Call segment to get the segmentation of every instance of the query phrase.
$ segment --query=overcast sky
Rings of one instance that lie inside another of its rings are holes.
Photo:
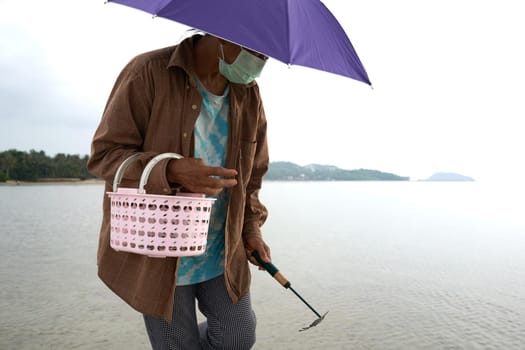
[[[425,178],[439,171],[460,173],[482,181],[496,181],[503,178],[525,179],[524,151],[525,83],[525,12],[519,0],[455,0],[433,1],[409,0],[377,0],[357,1],[325,0],[325,4],[341,22],[368,72],[375,89],[350,79],[298,66],[289,67],[275,60],[270,60],[258,81],[262,92],[269,125],[268,133],[271,161],[286,160],[303,165],[312,163],[331,164],[347,169],[367,168],[408,176],[413,180]],[[57,153],[88,154],[90,142],[115,79],[122,68],[135,54],[177,43],[187,27],[116,4],[104,4],[103,0],[61,0],[39,1],[0,0],[0,149],[43,150],[51,156]]]

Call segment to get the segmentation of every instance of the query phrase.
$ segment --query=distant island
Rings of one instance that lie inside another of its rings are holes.
[[[364,169],[350,170],[341,169],[335,166],[314,164],[304,166],[300,166],[291,162],[278,161],[280,162],[270,162],[268,171],[263,180],[286,181],[409,181],[409,177],[404,177],[375,170]]]
[[[473,178],[459,174],[455,173],[445,172],[437,172],[428,178],[421,181],[475,181]]]

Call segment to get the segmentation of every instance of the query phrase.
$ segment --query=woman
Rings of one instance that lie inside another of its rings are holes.
[[[127,170],[121,183],[123,187],[135,187],[147,162],[159,153],[174,152],[183,155],[182,159],[161,161],[153,168],[146,186],[147,193],[171,194],[181,190],[217,196],[212,213],[206,253],[200,257],[170,258],[161,259],[111,250],[109,245],[110,213],[108,197],[104,197],[104,213],[98,249],[98,275],[111,290],[144,315],[146,327],[153,349],[200,349],[205,348],[248,349],[255,343],[255,318],[249,296],[250,274],[248,260],[257,265],[250,252],[256,250],[265,262],[271,262],[270,250],[261,237],[261,227],[267,216],[267,211],[257,196],[269,162],[266,135],[266,120],[257,84],[254,80],[262,70],[267,57],[211,35],[193,35],[176,46],[145,53],[134,58],[121,72],[109,97],[102,119],[94,136],[88,168],[91,173],[106,180],[106,190],[110,191],[117,167],[130,155],[141,151],[141,156]],[[198,327],[195,312],[195,300],[206,321]]]

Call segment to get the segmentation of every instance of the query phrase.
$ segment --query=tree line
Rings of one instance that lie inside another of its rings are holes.
[[[60,153],[52,157],[47,156],[44,151],[37,151],[33,150],[26,152],[12,149],[0,153],[0,183],[10,180],[17,181],[37,181],[45,179],[78,179],[82,180],[96,178],[87,171],[88,154],[83,156]],[[311,165],[303,167],[290,162],[273,162],[268,165],[270,169],[263,179],[268,180],[336,181],[408,181],[410,178],[373,170],[364,169],[350,170],[340,169],[334,166],[316,165]]]
[[[31,150],[28,152],[11,149],[6,151],[0,152],[0,182],[4,182],[9,180],[20,181],[36,181],[45,179],[72,178],[84,180],[94,178],[87,170],[88,155],[81,156],[59,153],[52,157],[46,155],[44,151]]]

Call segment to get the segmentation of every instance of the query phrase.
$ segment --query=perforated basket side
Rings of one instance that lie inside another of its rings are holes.
[[[145,255],[166,257],[171,256],[190,256],[203,254],[206,248],[207,237],[212,206],[215,199],[211,198],[199,198],[157,195],[108,193],[111,199],[111,245],[113,249],[131,252]]]

